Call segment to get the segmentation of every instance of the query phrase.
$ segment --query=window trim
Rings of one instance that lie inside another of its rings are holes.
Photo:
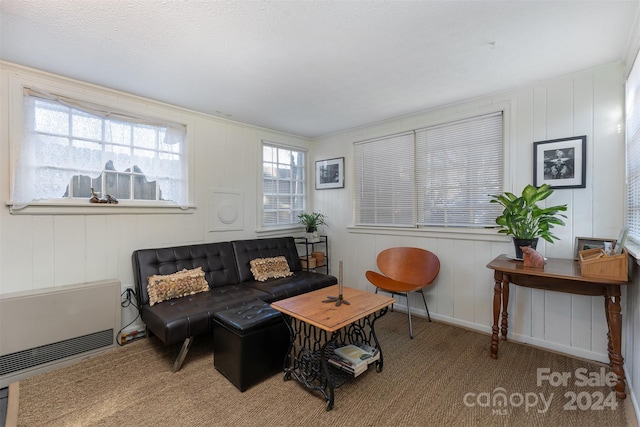
[[[303,199],[303,211],[307,211],[309,204],[310,191],[309,165],[310,161],[309,156],[309,149],[298,145],[276,142],[274,138],[266,137],[260,138],[258,160],[257,189],[260,202],[256,204],[257,215],[256,216],[256,233],[270,233],[295,232],[304,230],[303,226],[297,223],[273,225],[265,226],[263,221],[264,209],[264,180],[263,176],[264,160],[263,154],[265,144],[270,146],[275,147],[303,152],[305,157],[304,162],[304,167],[305,171],[304,178],[304,183],[305,193]]]
[[[194,124],[193,120],[172,107],[155,101],[76,81],[62,81],[37,73],[30,73],[20,68],[8,70],[9,76],[8,104],[9,118],[9,199],[5,203],[11,214],[18,215],[84,215],[143,214],[192,213],[196,207],[193,203],[194,199],[194,187],[195,167],[193,134]],[[187,204],[180,206],[172,202],[158,201],[121,201],[117,204],[92,204],[81,199],[75,199],[44,201],[33,201],[25,203],[17,203],[12,199],[15,180],[17,158],[23,131],[23,96],[25,88],[34,87],[90,104],[96,104],[121,111],[125,110],[133,114],[161,121],[174,122],[185,126],[186,130],[185,152],[187,168]]]
[[[516,150],[511,147],[512,141],[518,141],[515,126],[510,125],[516,122],[515,114],[517,98],[506,97],[496,102],[480,106],[472,105],[458,108],[454,111],[448,111],[443,114],[436,114],[425,117],[419,117],[412,121],[407,119],[408,125],[394,129],[393,134],[385,133],[373,133],[360,137],[349,145],[353,159],[356,143],[384,138],[394,135],[421,130],[426,128],[496,113],[502,113],[503,121],[503,191],[509,191],[514,192],[514,185],[518,162]],[[381,234],[386,234],[386,230],[393,230],[390,232],[410,236],[418,232],[430,236],[458,238],[466,239],[470,236],[482,236],[495,233],[496,239],[490,238],[486,239],[493,241],[508,241],[503,236],[496,233],[498,226],[492,227],[462,227],[417,225],[411,226],[392,226],[358,225],[355,218],[356,204],[355,194],[352,194],[351,200],[353,216],[350,225],[346,226],[350,233],[369,233],[379,229]]]
[[[624,225],[628,230],[627,246],[635,245],[637,247],[640,243],[639,237],[638,214],[638,208],[637,203],[632,206],[630,200],[636,198],[640,192],[640,184],[637,183],[638,175],[640,156],[637,151],[640,149],[640,105],[631,112],[629,106],[637,100],[629,96],[631,95],[640,96],[640,52],[635,56],[626,76],[624,88],[625,118],[625,190],[624,197],[625,201],[624,212]],[[631,171],[631,164],[635,165],[635,170]]]
[[[504,171],[505,165],[504,161],[505,147],[505,131],[504,133],[505,119],[504,112],[500,110],[486,114],[478,114],[461,119],[447,122],[437,125],[416,129],[414,134],[416,151],[416,165],[418,165],[419,156],[418,155],[421,149],[432,153],[431,148],[424,140],[424,135],[433,131],[440,129],[445,129],[449,130],[453,127],[463,126],[468,123],[482,123],[493,122],[494,118],[498,119],[501,136],[501,148],[497,143],[491,147],[500,151],[503,158],[501,174],[495,174],[501,177],[502,188],[496,191],[496,195],[504,191]],[[454,222],[447,222],[443,224],[429,224],[429,220],[426,218],[428,211],[423,205],[427,200],[434,200],[420,195],[425,193],[425,188],[429,179],[426,178],[425,169],[424,164],[420,169],[416,166],[415,176],[416,184],[416,224],[417,228],[429,227],[434,228],[465,229],[492,229],[496,227],[495,221],[490,224],[473,223],[457,224]],[[470,215],[464,219],[468,220],[477,219],[474,215]],[[448,209],[439,204],[439,209]],[[465,145],[468,151],[472,147]],[[495,207],[496,213],[501,210]],[[487,221],[491,217],[485,217]],[[464,183],[469,184],[468,180]]]

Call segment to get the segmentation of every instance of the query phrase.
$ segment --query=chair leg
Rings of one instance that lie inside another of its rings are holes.
[[[423,292],[423,289],[420,289],[420,293],[422,294],[423,303],[424,302],[428,317],[429,322],[431,322],[431,320],[428,308],[426,301],[426,299]]]
[[[173,370],[174,373],[181,369],[183,363],[189,350],[193,340],[193,336],[185,339],[182,346],[177,358],[174,363]]]
[[[407,304],[407,308],[409,324],[410,334],[410,339],[413,339],[412,323],[411,316],[410,308],[409,293],[405,293]]]

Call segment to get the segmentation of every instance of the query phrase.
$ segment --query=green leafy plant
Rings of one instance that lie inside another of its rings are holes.
[[[537,188],[531,184],[526,186],[519,197],[509,192],[498,195],[490,195],[492,203],[500,203],[504,208],[503,213],[496,218],[496,222],[501,228],[498,232],[504,234],[511,235],[517,239],[534,239],[539,237],[551,243],[559,238],[552,233],[553,226],[565,226],[563,219],[566,215],[559,213],[567,210],[567,205],[560,205],[544,208],[540,208],[537,203],[548,198],[553,192],[549,184],[544,184]]]
[[[322,213],[311,212],[313,213],[302,213],[298,215],[299,223],[305,225],[307,232],[312,232],[317,231],[318,227],[325,224],[325,219]]]

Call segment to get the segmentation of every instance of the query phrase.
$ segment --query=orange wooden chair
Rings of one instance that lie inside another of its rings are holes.
[[[366,271],[366,277],[376,288],[376,293],[380,290],[393,294],[404,295],[407,300],[407,308],[409,320],[410,338],[413,338],[409,297],[410,292],[421,292],[429,320],[431,320],[423,290],[427,286],[432,285],[439,273],[441,263],[435,254],[427,250],[409,247],[395,247],[384,250],[378,254],[376,262],[378,268],[383,274],[372,271]]]

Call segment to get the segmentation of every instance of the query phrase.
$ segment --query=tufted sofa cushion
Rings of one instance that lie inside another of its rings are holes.
[[[255,281],[255,280],[242,283],[247,287],[250,287],[265,293],[267,296],[260,298],[267,302],[271,302],[305,293],[333,285],[337,284],[337,279],[333,276],[323,274],[309,271],[297,271],[292,277],[274,279],[270,279],[266,282]]]
[[[201,267],[205,274],[205,278],[210,288],[221,287],[239,283],[238,276],[233,249],[230,242],[221,242],[217,243],[201,244],[194,245],[155,249],[145,249],[133,251],[133,267],[136,290],[140,305],[149,304],[149,296],[146,288],[147,278],[154,275],[168,275],[186,269],[188,270]]]
[[[251,268],[250,261],[256,259],[283,256],[286,258],[290,271],[295,273],[302,270],[301,264],[293,238],[289,237],[278,238],[243,240],[235,241],[231,242],[236,258],[239,278],[240,282],[250,281],[254,281],[254,277]]]
[[[141,316],[148,329],[167,345],[182,342],[185,338],[207,333],[213,329],[213,317],[215,313],[239,306],[256,300],[268,298],[270,295],[254,288],[237,285],[230,285],[220,288],[214,288],[209,291],[163,302],[152,307],[148,305],[142,307]]]

